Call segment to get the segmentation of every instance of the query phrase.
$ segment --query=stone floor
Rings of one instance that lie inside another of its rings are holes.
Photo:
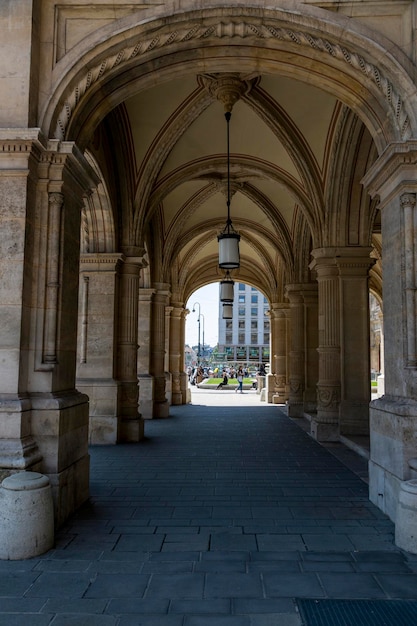
[[[393,543],[393,524],[367,500],[366,461],[341,445],[323,447],[310,438],[301,426],[287,417],[282,407],[264,404],[253,390],[238,395],[232,391],[192,390],[193,405],[172,407],[170,419],[146,422],[143,443],[91,448],[91,498],[57,534],[55,548],[41,557],[23,561],[0,561],[0,626],[47,626],[302,626],[358,626],[371,623],[372,607],[417,610],[417,556],[400,551]],[[346,607],[368,606],[368,618],[327,621],[319,612],[328,602],[336,610],[340,602]],[[417,611],[413,621],[397,621],[408,626],[417,623]],[[378,625],[395,623],[379,619]]]

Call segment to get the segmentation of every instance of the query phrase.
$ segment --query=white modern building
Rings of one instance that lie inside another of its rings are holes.
[[[267,299],[258,289],[246,284],[235,281],[234,288],[233,319],[223,319],[223,303],[219,301],[219,354],[224,356],[226,362],[257,366],[261,363],[268,363],[270,351],[270,320],[268,315],[269,307]]]

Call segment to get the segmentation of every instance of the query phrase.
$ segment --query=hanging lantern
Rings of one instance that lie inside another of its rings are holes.
[[[233,304],[229,303],[223,303],[222,319],[232,319],[233,317]]]
[[[233,303],[234,297],[234,282],[230,276],[229,271],[227,271],[224,279],[220,283],[220,301],[226,303]]]
[[[240,264],[239,243],[240,239],[240,235],[234,230],[230,216],[230,140],[229,125],[232,112],[228,111],[225,114],[227,125],[227,220],[224,230],[218,235],[219,249],[219,267],[228,270],[239,268]]]

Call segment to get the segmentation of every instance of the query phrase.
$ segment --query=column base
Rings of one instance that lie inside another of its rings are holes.
[[[311,421],[311,429],[310,434],[316,441],[321,442],[335,442],[339,441],[339,426],[337,422],[327,423],[316,420],[314,417]]]
[[[153,414],[154,418],[159,419],[167,418],[170,417],[169,412],[169,404],[166,400],[165,402],[155,403],[154,404],[154,410]]]
[[[0,395],[0,468],[16,470],[23,470],[30,469],[34,471],[40,471],[40,463],[42,459],[42,455],[31,433],[32,403],[29,397],[25,396],[13,396],[8,394]]]
[[[143,420],[152,419],[153,417],[153,404],[154,382],[154,378],[148,374],[138,376],[139,384],[139,407],[141,415]]]
[[[121,419],[119,427],[119,431],[118,442],[130,442],[132,443],[141,441],[144,437],[144,420],[140,417],[132,419]]]
[[[40,471],[42,456],[32,436],[22,438],[6,439],[0,440],[0,468],[16,470],[29,470],[37,472]]]
[[[402,482],[409,480],[412,476],[410,461],[414,458],[417,447],[417,402],[409,398],[384,396],[370,403],[370,444],[369,485],[370,499],[375,504],[394,521],[396,514]]]
[[[296,402],[289,400],[287,407],[288,415],[289,417],[296,418],[303,418],[304,416],[304,407],[303,402]]]
[[[172,395],[172,405],[182,405],[182,399],[183,397],[181,392],[173,392]]]
[[[340,404],[340,434],[347,436],[352,435],[361,436],[365,436],[369,435],[369,406],[370,400],[369,398],[365,400],[353,401],[342,401]]]
[[[118,422],[117,417],[117,395],[118,389],[117,382],[111,378],[104,379],[96,378],[77,378],[77,387],[80,392],[86,394],[89,399],[89,443],[92,445],[102,445],[115,444],[117,441]]]
[[[55,521],[59,527],[89,497],[89,466],[88,443],[89,408],[87,396],[73,389],[69,392],[37,394],[32,396],[32,431],[42,457],[42,473],[47,475],[50,480],[54,502]]]

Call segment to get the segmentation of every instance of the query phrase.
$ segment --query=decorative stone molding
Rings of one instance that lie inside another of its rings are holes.
[[[268,20],[264,17],[247,19],[243,16],[236,20],[225,18],[224,21],[203,23],[200,18],[194,22],[189,20],[186,26],[178,25],[177,29],[154,31],[128,46],[117,50],[92,67],[86,65],[80,73],[80,78],[66,97],[58,115],[53,137],[64,139],[68,125],[77,106],[83,97],[96,83],[116,69],[160,48],[166,54],[170,46],[188,45],[192,41],[228,40],[235,39],[253,41],[259,40],[270,46],[274,41],[292,44],[329,55],[333,58],[348,65],[371,81],[377,88],[391,109],[400,137],[405,140],[411,136],[411,127],[410,120],[401,97],[390,80],[381,69],[369,61],[362,55],[347,48],[336,41],[313,35],[310,32],[279,26],[277,21]]]
[[[235,73],[227,73],[223,74],[220,73],[216,74],[206,74],[201,76],[201,80],[204,86],[212,97],[223,103],[225,112],[231,112],[235,103],[244,95],[248,95],[257,79],[256,78],[246,79]]]

